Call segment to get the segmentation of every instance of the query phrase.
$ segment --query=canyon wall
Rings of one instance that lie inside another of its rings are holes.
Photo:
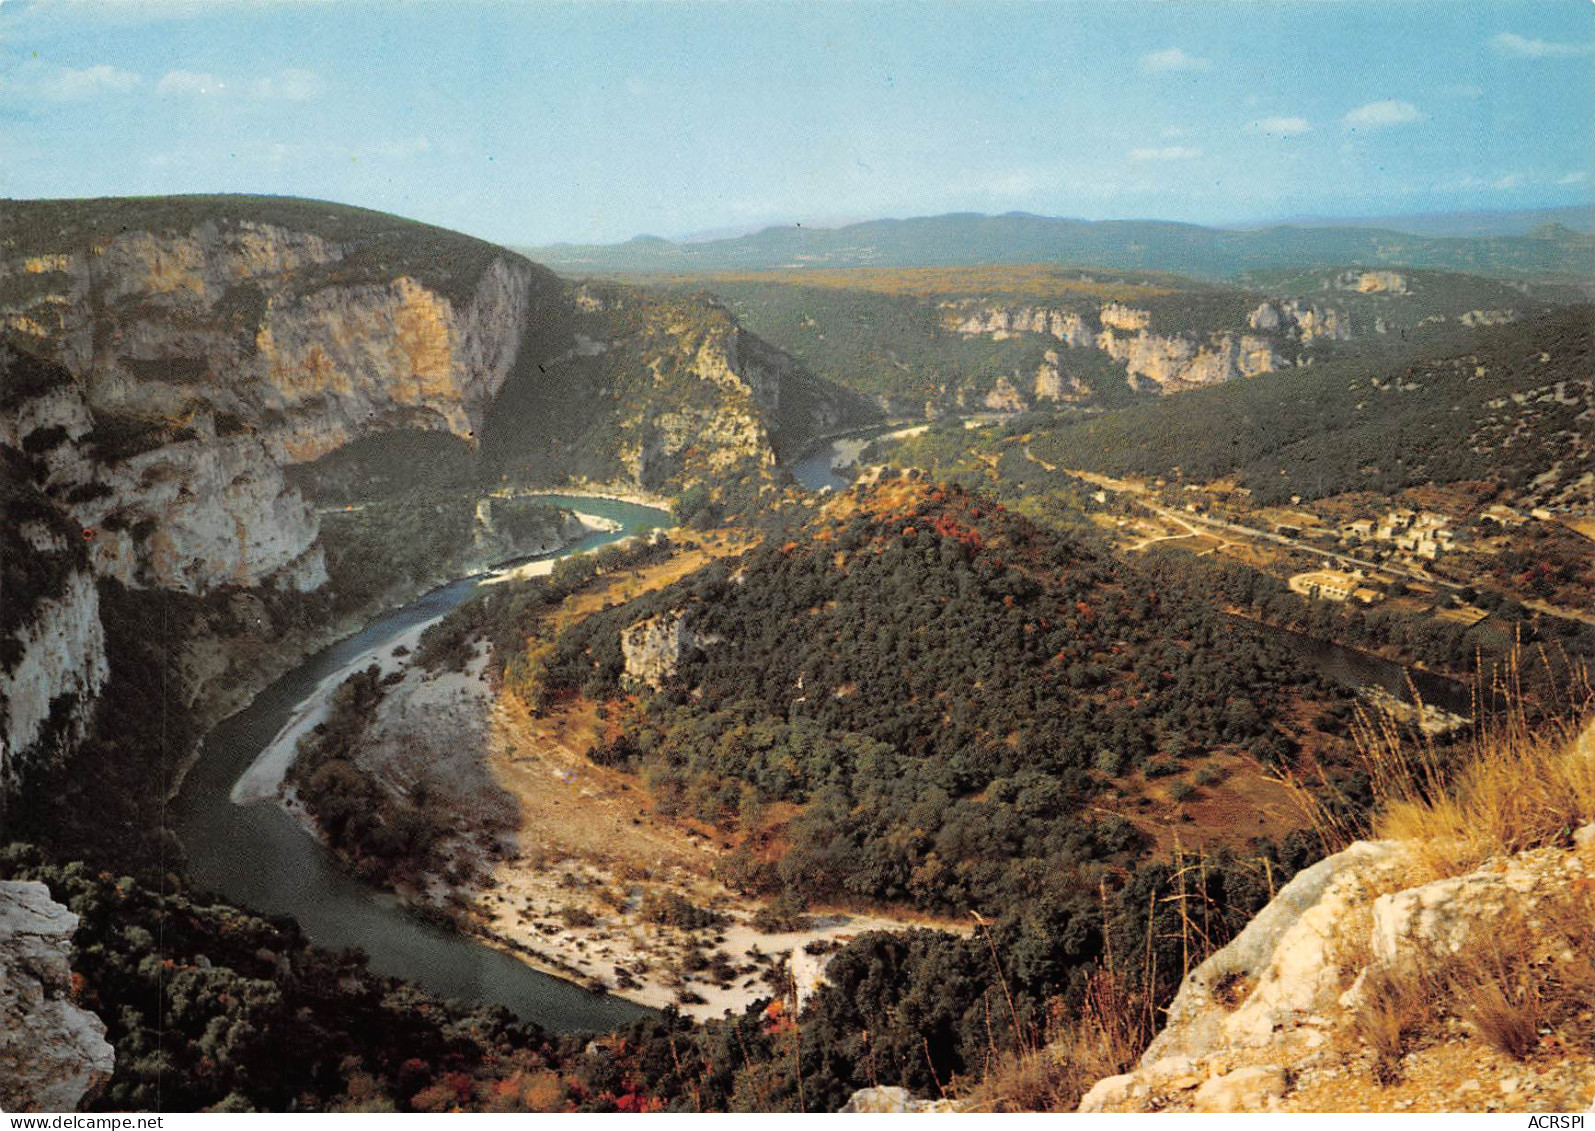
[[[1104,303],[1095,311],[966,301],[944,305],[943,328],[961,336],[1001,340],[1021,334],[1039,334],[1056,339],[1069,350],[1098,350],[1125,366],[1126,382],[1137,391],[1173,393],[1252,376],[1304,363],[1300,348],[1317,340],[1337,341],[1349,338],[1349,322],[1333,310],[1295,301],[1265,302],[1251,315],[1247,330],[1155,332],[1153,312],[1116,302]],[[1088,399],[1089,393],[1079,379],[1068,374],[1066,361],[1056,350],[1048,352],[1035,377],[1031,399],[1069,402]],[[1024,407],[1022,397],[1000,393],[986,407],[1012,412]]]
[[[476,470],[448,490],[485,493],[508,482],[629,484],[667,493],[695,483],[744,482],[767,488],[778,481],[777,452],[852,419],[860,404],[744,330],[713,300],[573,284],[507,250],[452,232],[339,205],[258,197],[175,198],[12,202],[0,218],[0,451],[10,475],[6,504],[35,525],[10,556],[26,564],[2,598],[15,614],[0,626],[0,714],[6,742],[0,796],[13,790],[31,762],[64,758],[92,720],[94,699],[108,678],[95,583],[205,596],[264,586],[283,593],[317,592],[330,580],[314,495],[324,457],[364,444],[404,490],[428,471],[384,452],[382,438],[397,432],[451,435]],[[358,464],[346,481],[362,487],[367,466]]]

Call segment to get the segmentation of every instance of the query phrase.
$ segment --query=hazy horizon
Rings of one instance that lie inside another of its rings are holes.
[[[675,3],[425,4],[0,1],[1,196],[30,197],[242,192],[326,199],[391,212],[511,244],[621,242],[642,234],[703,240],[792,222],[825,228],[869,218],[1017,211],[1090,220],[1148,218],[1236,228],[1306,218],[1390,217],[1589,206],[1595,8],[1586,3],[1155,3],[1150,0],[1079,0],[1067,3]]]

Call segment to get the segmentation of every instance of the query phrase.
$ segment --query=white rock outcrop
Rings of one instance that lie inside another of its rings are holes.
[[[1058,308],[975,304],[965,301],[945,304],[942,316],[945,328],[964,337],[982,336],[1001,340],[1028,333],[1053,337],[1070,349],[1098,349],[1125,365],[1128,384],[1142,391],[1176,392],[1269,372],[1295,363],[1277,348],[1276,340],[1289,330],[1304,342],[1321,336],[1345,336],[1336,313],[1293,302],[1263,304],[1250,316],[1249,327],[1258,333],[1219,330],[1209,333],[1154,333],[1152,312],[1111,301],[1088,313]],[[1048,351],[1035,377],[1034,397],[1038,400],[1072,401],[1089,398],[1089,390],[1075,378],[1063,376],[1056,351]],[[986,405],[1014,412],[1013,403],[1023,404],[1023,394],[1008,395],[999,386]]]
[[[684,653],[717,642],[719,637],[701,635],[687,626],[687,615],[684,610],[657,615],[634,623],[621,633],[621,643],[625,664],[625,674],[628,679],[655,690],[660,689],[675,672]]]
[[[79,917],[51,899],[48,889],[41,883],[0,881],[0,1109],[11,1112],[71,1112],[106,1082],[114,1068],[114,1051],[105,1039],[105,1026],[98,1017],[72,1002],[71,941]]]
[[[1064,372],[1060,354],[1055,350],[1049,350],[1044,353],[1042,362],[1036,372],[1034,383],[1034,395],[1036,400],[1048,400],[1062,402],[1080,401],[1089,398],[1090,390],[1076,375]]]
[[[856,1091],[839,1111],[845,1114],[894,1114],[917,1113],[946,1113],[960,1111],[959,1107],[952,1099],[930,1100],[915,1097],[904,1088],[896,1086],[877,1086]]]
[[[1296,875],[1235,939],[1188,974],[1167,1013],[1167,1023],[1131,1072],[1097,1081],[1080,1102],[1080,1112],[1171,1110],[1223,1112],[1293,1110],[1299,1090],[1312,1090],[1311,1111],[1340,1097],[1379,1098],[1383,1085],[1364,1061],[1348,1068],[1348,1051],[1362,1047],[1357,1024],[1375,975],[1438,969],[1468,949],[1486,945],[1496,924],[1512,917],[1533,927],[1539,909],[1577,898],[1595,882],[1595,824],[1577,832],[1570,847],[1550,846],[1490,860],[1464,875],[1411,884],[1408,878],[1423,871],[1421,849],[1399,842],[1359,842]],[[1535,1077],[1541,1102],[1582,1110],[1595,1100],[1595,1064],[1567,1063]],[[1411,1091],[1405,1103],[1447,1109],[1482,1107],[1482,1097],[1449,1092],[1443,1076]],[[1535,965],[1583,960],[1550,941],[1546,953],[1522,956]],[[1436,1041],[1455,1040],[1458,1030],[1435,1017]],[[1476,1042],[1468,1046],[1472,1057],[1487,1051]],[[1583,741],[1595,744],[1594,730]]]

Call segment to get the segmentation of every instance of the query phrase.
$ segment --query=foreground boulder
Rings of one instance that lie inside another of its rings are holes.
[[[72,1002],[71,941],[79,918],[52,899],[42,883],[0,881],[0,1107],[8,1111],[71,1111],[108,1081],[114,1066],[113,1049],[105,1040],[105,1027],[98,1017]]]
[[[1559,844],[1495,858],[1460,876],[1434,878],[1419,847],[1393,842],[1359,842],[1297,875],[1242,933],[1189,974],[1168,1011],[1168,1022],[1132,1072],[1100,1080],[1082,1099],[1079,1111],[1307,1111],[1416,1110],[1585,1111],[1595,1100],[1595,1010],[1595,824]]]
[[[913,1097],[906,1089],[896,1086],[879,1086],[860,1090],[854,1093],[840,1110],[841,1113],[945,1113],[959,1110],[954,1101],[945,1099],[931,1100]]]

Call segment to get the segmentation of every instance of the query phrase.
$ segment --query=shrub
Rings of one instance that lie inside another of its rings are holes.
[[[560,909],[558,914],[567,927],[574,928],[589,928],[595,926],[597,921],[594,915],[586,908],[572,904],[565,904]]]

